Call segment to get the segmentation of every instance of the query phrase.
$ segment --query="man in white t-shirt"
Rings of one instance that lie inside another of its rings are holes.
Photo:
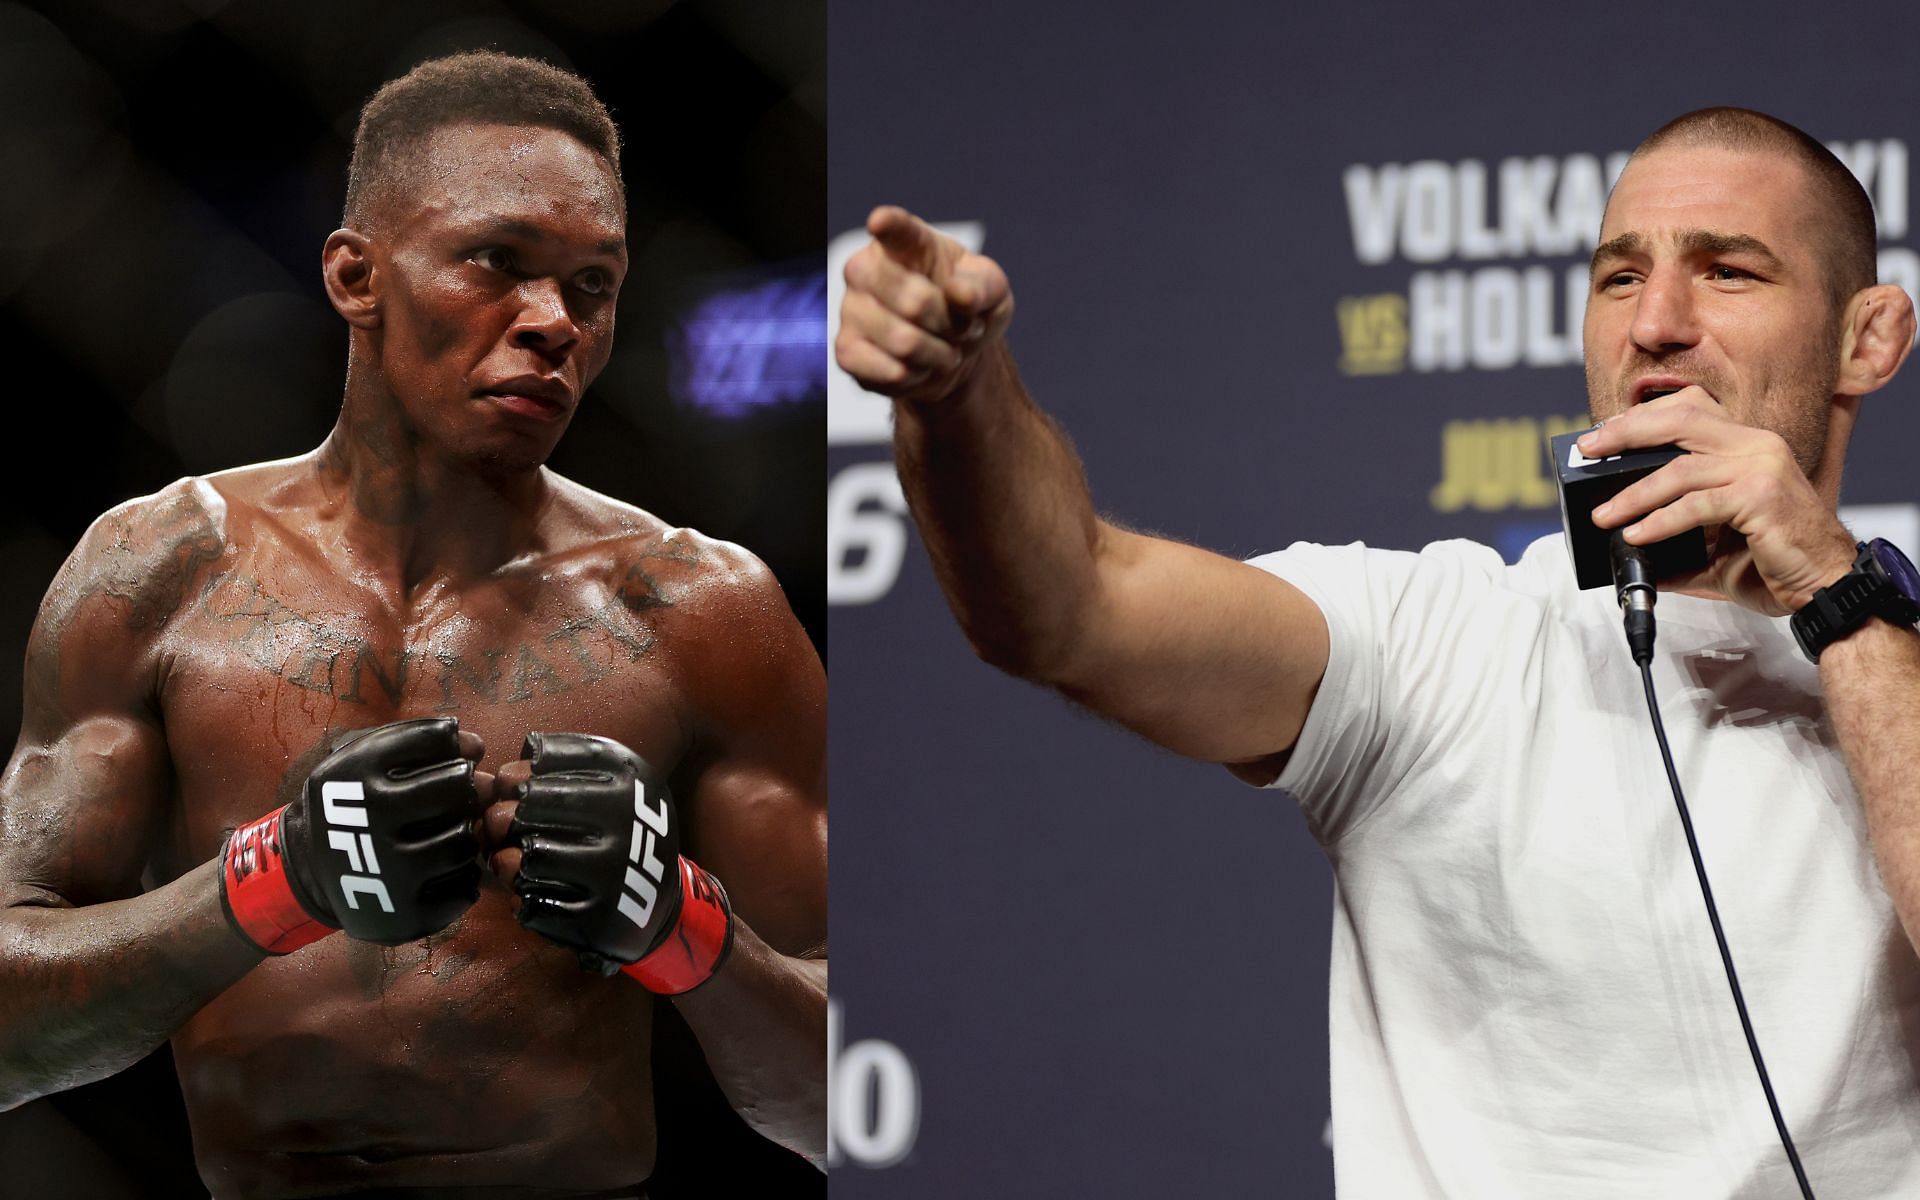
[[[1297,795],[1337,874],[1331,1029],[1337,1184],[1345,1197],[1760,1197],[1796,1191],[1744,1047],[1683,840],[1662,797],[1667,790],[1610,590],[1578,592],[1558,537],[1542,540],[1511,568],[1485,547],[1445,542],[1415,553],[1302,545],[1245,564],[1100,521],[1072,450],[1021,387],[1002,338],[1014,306],[1003,272],[898,208],[880,208],[868,220],[875,242],[850,261],[837,358],[865,386],[895,397],[899,470],[943,588],[977,652],[1174,750]],[[1901,288],[1875,284],[1873,212],[1857,181],[1812,137],[1761,113],[1715,108],[1681,117],[1643,142],[1609,198],[1583,327],[1595,456],[1672,443],[1692,452],[1625,491],[1595,518],[1640,545],[1703,526],[1714,554],[1699,576],[1664,581],[1653,679],[1784,1113],[1816,1190],[1847,1197],[1920,1195],[1920,829],[1920,721],[1920,633],[1882,615],[1830,622],[1817,666],[1797,649],[1787,619],[1856,571],[1856,543],[1835,516],[1844,456],[1861,398],[1891,380],[1912,346],[1915,309]]]

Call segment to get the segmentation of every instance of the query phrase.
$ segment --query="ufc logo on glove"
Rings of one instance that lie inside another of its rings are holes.
[[[353,874],[342,873],[339,877],[341,890],[348,906],[358,910],[360,895],[373,895],[384,912],[392,914],[395,910],[384,883],[376,877],[380,869],[372,838],[366,833],[353,834],[339,827],[366,829],[369,824],[364,804],[347,804],[342,801],[364,801],[364,787],[359,781],[331,781],[323,783],[321,792],[329,846],[346,854]]]
[[[625,887],[618,904],[618,910],[638,927],[645,927],[650,918],[658,898],[658,884],[663,881],[665,868],[655,852],[656,838],[665,839],[669,832],[670,820],[664,795],[660,798],[657,809],[649,807],[644,780],[634,782],[634,819],[628,868],[625,875]]]

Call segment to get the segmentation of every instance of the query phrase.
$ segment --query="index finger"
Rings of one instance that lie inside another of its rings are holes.
[[[892,259],[932,277],[940,265],[938,233],[926,222],[899,206],[884,205],[874,209],[867,220],[868,231]]]
[[[484,757],[485,749],[484,739],[477,733],[463,729],[458,732],[458,747],[460,757],[471,760],[477,763]]]
[[[1705,389],[1693,385],[1672,394],[1645,401],[1607,420],[1603,425],[1581,436],[1576,442],[1582,453],[1592,457],[1604,457],[1627,450],[1673,444],[1689,450],[1715,450],[1724,448],[1725,438],[1718,435],[1747,428],[1734,421]]]
[[[495,783],[496,795],[503,798],[516,796],[532,776],[532,765],[525,760],[516,760],[502,766],[495,775]]]
[[[482,820],[485,845],[494,850],[506,849],[516,845],[510,837],[511,825],[518,806],[517,801],[499,800],[484,809]]]

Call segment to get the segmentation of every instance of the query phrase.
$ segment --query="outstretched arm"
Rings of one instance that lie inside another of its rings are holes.
[[[865,387],[896,398],[896,455],[904,489],[948,602],[979,655],[1008,672],[1049,686],[1177,752],[1208,761],[1248,763],[1275,758],[1292,747],[1328,659],[1327,626],[1316,605],[1296,588],[1265,571],[1189,546],[1128,531],[1097,517],[1079,462],[1059,427],[1027,396],[1003,339],[1014,309],[1011,291],[1002,269],[900,209],[882,207],[868,219],[875,241],[849,261],[838,360]]]

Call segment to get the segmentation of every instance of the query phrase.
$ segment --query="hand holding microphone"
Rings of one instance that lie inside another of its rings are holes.
[[[1816,491],[1786,441],[1777,433],[1737,422],[1701,386],[1693,385],[1637,405],[1570,441],[1590,461],[1668,445],[1682,452],[1591,506],[1591,524],[1599,530],[1620,530],[1627,544],[1648,548],[1653,571],[1669,588],[1701,588],[1772,617],[1797,611],[1820,589],[1848,572],[1856,552],[1855,541],[1838,519],[1831,502]],[[1663,563],[1659,547],[1677,536],[1702,538],[1709,529],[1716,531],[1710,555],[1694,570],[1679,570]]]

